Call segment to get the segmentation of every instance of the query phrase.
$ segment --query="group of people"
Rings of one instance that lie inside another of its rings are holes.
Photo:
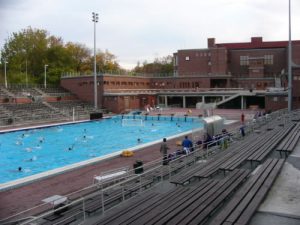
[[[181,143],[182,149],[180,149],[174,152],[168,154],[169,147],[168,147],[166,138],[163,138],[163,142],[160,147],[160,151],[162,155],[163,159],[163,165],[168,165],[168,162],[177,158],[181,156],[182,155],[187,155],[194,151],[195,146],[200,145],[202,145],[205,149],[209,143],[221,144],[225,148],[227,148],[228,142],[230,138],[230,133],[225,129],[223,129],[221,134],[216,135],[212,137],[207,133],[204,136],[203,140],[200,140],[194,143],[187,137],[189,136],[185,136],[184,140]]]
[[[182,148],[181,150],[178,150],[175,152],[168,154],[169,146],[168,148],[166,141],[168,140],[165,138],[163,138],[163,142],[160,147],[160,151],[162,155],[163,159],[163,165],[168,165],[168,162],[180,156],[181,155],[187,155],[194,150],[193,146],[193,142],[187,137],[189,136],[185,136],[185,137],[181,144]]]

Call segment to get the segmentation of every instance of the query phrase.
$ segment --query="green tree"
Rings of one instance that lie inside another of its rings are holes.
[[[75,43],[69,42],[65,45],[65,47],[68,53],[71,58],[71,64],[70,62],[71,70],[72,68],[75,72],[79,72],[82,73],[87,71],[87,66],[90,62],[91,52],[91,50],[84,45],[79,43]]]
[[[139,61],[136,66],[133,71],[136,73],[140,73],[159,74],[172,74],[173,72],[173,60],[172,62],[173,57],[169,55],[161,58],[157,58],[151,63],[146,62],[145,60],[141,66]]]

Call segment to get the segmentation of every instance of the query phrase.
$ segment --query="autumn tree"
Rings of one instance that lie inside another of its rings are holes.
[[[159,58],[155,58],[154,62],[149,63],[146,61],[145,60],[142,64],[142,66],[140,62],[138,62],[136,67],[134,68],[134,72],[137,73],[155,74],[166,75],[173,73],[173,65],[172,56],[169,55],[169,56]]]

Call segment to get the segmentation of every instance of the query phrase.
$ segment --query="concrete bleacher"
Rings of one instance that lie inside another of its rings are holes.
[[[75,117],[78,119],[88,119],[90,114],[90,113],[94,112],[94,108],[92,104],[86,103],[82,101],[76,100],[74,101],[55,102],[49,102],[50,105],[56,108],[63,113],[69,115],[69,116],[73,116],[73,111],[74,109]]]
[[[38,89],[44,93],[46,94],[44,95],[53,96],[67,96],[74,95],[65,89],[61,87],[51,87],[43,88],[45,87],[40,87],[40,88]]]
[[[26,97],[41,96],[42,94],[35,89],[36,88],[26,87],[10,86],[7,90],[14,95],[15,98],[20,97]]]
[[[11,122],[8,123],[9,125],[14,124],[22,124],[31,123],[34,121],[45,121],[61,119],[63,116],[63,114],[51,109],[42,103],[32,103],[22,104],[9,103],[1,105],[1,109],[7,114],[5,114],[5,118]],[[4,125],[6,124],[1,124]]]
[[[89,119],[90,113],[94,112],[94,107],[90,104],[76,99],[74,95],[68,91],[60,87],[50,87],[44,88],[42,87],[29,85],[28,87],[24,85],[11,85],[7,88],[0,86],[0,108],[0,126],[24,125],[26,124],[43,123],[60,121],[79,120]]]

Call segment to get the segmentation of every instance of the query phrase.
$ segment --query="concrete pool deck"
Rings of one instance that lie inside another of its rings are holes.
[[[299,142],[292,154],[287,158],[285,163],[280,173],[268,194],[266,198],[260,206],[255,215],[251,221],[250,225],[292,225],[300,225],[300,144]]]
[[[159,159],[161,156],[159,151],[160,143],[159,143],[146,147],[138,151],[136,151],[133,157],[124,157],[118,156],[114,158],[101,161],[101,162],[77,169],[72,170],[56,176],[52,176],[29,184],[12,189],[0,192],[0,219],[6,218],[9,216],[36,206],[42,204],[42,199],[55,195],[63,195],[63,196],[86,187],[92,184],[94,176],[100,174],[101,172],[128,166],[132,167],[136,160],[141,160],[145,163]],[[233,123],[226,126],[228,129],[240,126],[240,121],[241,110],[214,110],[214,113],[225,117],[226,119],[239,121],[237,123]],[[188,110],[186,109],[171,109],[169,110],[159,111],[160,114],[170,115],[172,113],[182,115]],[[174,151],[178,148],[175,141],[182,140],[182,137],[180,137],[168,142],[169,147]],[[242,110],[249,119],[256,113],[253,111]],[[202,113],[202,110],[193,110],[189,115],[197,116]],[[155,115],[159,112],[151,112],[150,115]]]

